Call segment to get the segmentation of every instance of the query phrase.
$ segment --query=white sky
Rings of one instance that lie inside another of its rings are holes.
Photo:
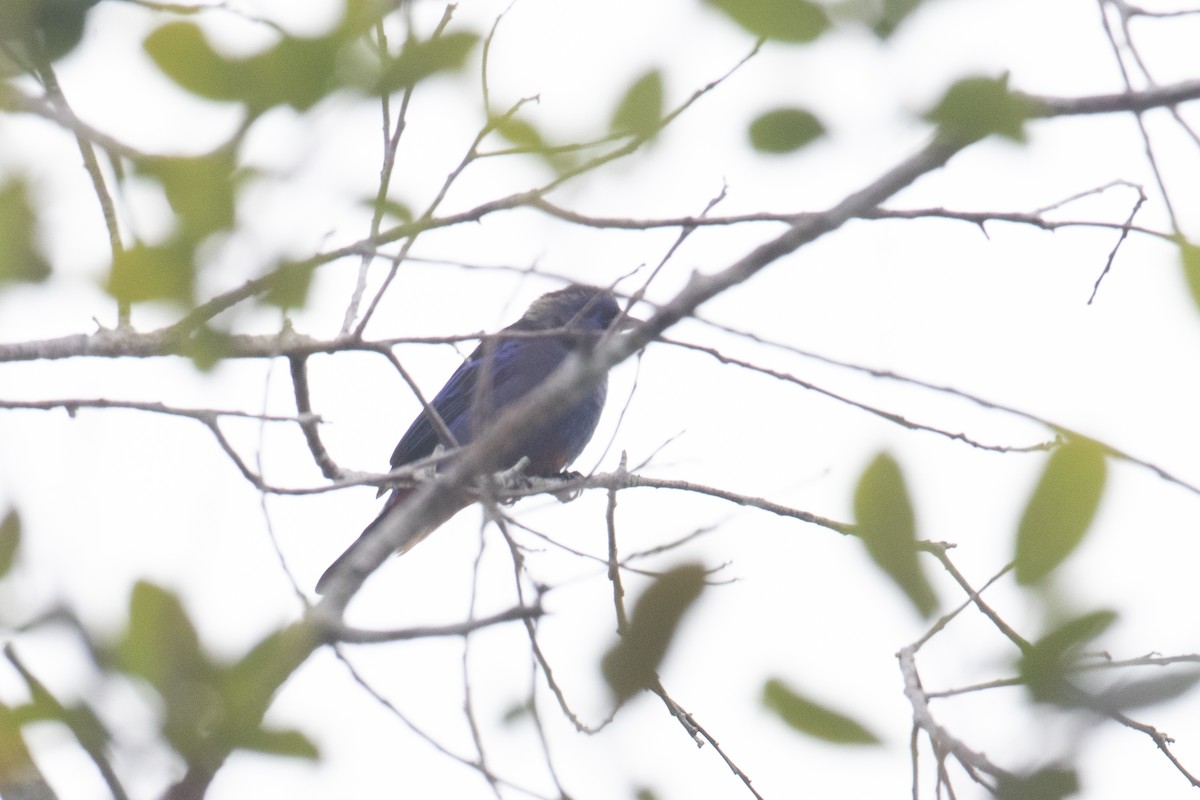
[[[1115,240],[1114,232],[1072,228],[1052,234],[1014,225],[919,222],[853,222],[701,309],[707,318],[818,353],[955,387],[1080,430],[1197,484],[1200,322],[1170,246],[1132,235],[1091,306],[1085,302]],[[646,563],[651,569],[699,558],[736,582],[710,588],[686,621],[661,677],[767,797],[909,797],[909,715],[894,654],[926,628],[852,539],[690,494],[637,489],[619,496],[621,548],[632,552],[714,525],[689,548]],[[852,29],[803,48],[773,45],[694,107],[643,154],[618,162],[555,196],[564,207],[600,215],[657,217],[696,213],[727,185],[718,213],[821,210],[912,152],[929,132],[913,119],[961,75],[1010,73],[1013,88],[1064,97],[1118,91],[1121,84],[1094,2],[933,1],[886,45]],[[231,658],[299,612],[268,535],[259,497],[197,423],[120,411],[0,413],[0,501],[18,505],[27,535],[21,567],[0,589],[0,609],[65,601],[98,630],[118,634],[133,581],[146,577],[180,592],[208,647]],[[613,371],[607,416],[576,469],[614,469],[622,449],[650,475],[714,485],[848,521],[854,482],[875,452],[888,448],[905,467],[923,538],[955,541],[954,562],[978,586],[1009,560],[1017,520],[1044,456],[985,453],[928,433],[913,433],[800,389],[661,344]],[[601,132],[621,91],[649,66],[664,69],[669,106],[727,70],[752,43],[717,13],[693,3],[517,1],[502,22],[490,57],[495,107],[537,94],[527,117],[565,141]],[[341,97],[302,115],[277,109],[257,124],[242,157],[268,174],[244,194],[237,234],[201,280],[202,296],[242,283],[278,253],[302,256],[364,237],[380,159],[378,109]],[[1053,583],[1063,613],[1114,607],[1122,618],[1102,644],[1116,657],[1197,652],[1197,497],[1129,464],[1110,463],[1108,489],[1093,533]],[[276,797],[489,797],[478,775],[432,750],[355,685],[328,652],[319,652],[286,686],[268,718],[306,731],[325,753],[319,764],[235,754],[210,796],[233,799],[268,781]],[[1113,116],[1032,123],[1029,146],[986,140],[900,194],[889,206],[1026,212],[1120,178],[1148,188],[1138,223],[1163,231],[1169,226],[1132,117]],[[108,255],[104,229],[70,138],[35,118],[1,118],[0,174],[32,173],[47,201],[40,234],[56,270],[50,284],[0,293],[0,342],[86,332],[115,318],[98,285]],[[130,4],[107,2],[93,10],[84,46],[60,64],[60,80],[80,117],[132,145],[160,152],[201,152],[232,132],[237,113],[186,97],[149,71],[139,43],[158,18]],[[1181,797],[1190,789],[1144,735],[1026,711],[1016,688],[938,703],[939,720],[971,746],[1013,769],[1062,753],[1080,755],[1086,798]],[[750,796],[710,747],[698,750],[654,697],[637,698],[600,736],[576,735],[540,690],[556,768],[567,791],[580,798],[629,797],[642,785],[667,798]],[[226,362],[207,376],[171,359],[10,364],[0,366],[0,399],[143,398],[180,406],[292,410],[284,366]],[[431,259],[540,268],[601,284],[664,255],[676,232],[595,231],[516,211],[423,237],[413,253]],[[368,330],[372,337],[463,333],[506,325],[553,283],[455,267],[407,265]],[[310,361],[314,398],[328,449],[345,468],[380,470],[417,407],[383,358],[342,354]],[[548,550],[529,555],[535,575],[554,584],[541,642],[578,714],[597,723],[608,710],[597,662],[613,638],[611,591],[602,566]],[[478,511],[469,511],[371,579],[350,610],[352,623],[383,628],[463,620],[479,541]],[[1040,427],[964,403],[832,369],[689,321],[670,332],[988,444],[1026,445],[1049,437]],[[426,732],[460,753],[471,750],[462,714],[462,643],[454,639],[354,649],[353,658],[374,686]],[[472,638],[469,674],[490,765],[508,779],[551,793],[532,726],[499,722],[528,693],[530,662],[524,631],[513,625]],[[456,163],[480,122],[476,63],[467,77],[423,84],[413,103],[392,197],[418,208]],[[377,511],[372,492],[362,489],[265,503],[285,559],[305,590]],[[918,663],[930,690],[1012,675],[1013,650],[981,618],[967,614],[923,650]],[[82,669],[70,636],[60,631],[16,638],[23,658],[64,699],[86,695],[136,736],[146,707]],[[770,676],[857,717],[886,740],[880,749],[833,747],[798,737],[761,709],[757,694]],[[692,273],[719,270],[780,229],[765,225],[697,232],[672,259],[648,297],[665,301]],[[831,135],[795,156],[767,158],[746,147],[744,126],[759,110],[788,102],[814,109]],[[604,555],[604,496],[596,491],[567,506],[539,497],[517,506],[518,519],[574,547]],[[315,486],[321,479],[294,429],[229,425],[238,445],[276,484]],[[1160,112],[1147,116],[1180,220],[1194,238],[1199,150]],[[1197,19],[1139,23],[1139,42],[1160,84],[1196,76]],[[451,212],[546,180],[544,167],[510,158],[472,167],[446,199]],[[35,730],[42,766],[63,798],[105,798],[104,785],[57,729]],[[345,262],[324,267],[295,328],[316,337],[336,334],[358,265]],[[1200,707],[1192,697],[1132,715],[1174,735],[1182,763],[1200,769]],[[489,529],[481,567],[481,612],[512,605],[511,565],[498,533]],[[243,2],[235,6],[309,34],[330,23],[336,3]],[[397,352],[427,392],[435,391],[460,359],[451,348],[411,346]],[[1040,605],[1004,579],[988,598],[1029,639],[1040,634]],[[1135,193],[1122,187],[1055,212],[1054,218],[1124,221]],[[154,797],[171,765],[150,747],[125,764],[135,797]],[[153,239],[170,222],[151,189],[123,198],[140,234]],[[228,13],[203,17],[235,49],[265,45],[260,30]],[[458,8],[454,28],[484,31],[507,4],[482,0]],[[0,698],[12,703],[24,690],[9,668],[0,668]],[[147,330],[170,319],[170,309],[137,309],[135,324]],[[961,597],[931,562],[928,570],[946,608]],[[272,332],[278,319],[245,312],[238,330]],[[417,3],[419,30],[428,33],[442,6]],[[636,377],[637,389],[611,450],[603,451]],[[956,770],[959,798],[984,796]],[[922,789],[930,791],[933,764],[925,757]]]

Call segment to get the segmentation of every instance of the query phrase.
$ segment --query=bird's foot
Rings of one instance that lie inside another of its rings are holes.
[[[501,500],[503,505],[510,505],[520,499],[521,494],[529,492],[533,487],[533,481],[524,473],[530,462],[529,457],[522,457],[513,467],[495,474],[496,487],[504,494],[511,495]]]
[[[566,485],[562,490],[550,490],[551,494],[562,503],[571,502],[577,498],[583,493],[583,486],[574,485],[585,477],[582,473],[575,471],[565,471],[555,476],[553,480]]]

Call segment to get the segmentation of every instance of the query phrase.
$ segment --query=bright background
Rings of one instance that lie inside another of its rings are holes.
[[[1199,485],[1200,317],[1184,283],[1175,246],[1135,233],[1123,244],[1092,305],[1086,302],[1119,234],[1112,230],[970,223],[931,220],[852,222],[701,308],[703,318],[815,353],[960,389],[1082,432]],[[695,558],[722,571],[689,615],[662,671],[663,682],[768,797],[910,797],[909,709],[894,654],[927,628],[852,538],[688,493],[640,489],[619,494],[620,547],[640,551],[706,529],[684,547],[644,561],[653,570]],[[919,148],[931,130],[917,119],[960,76],[1008,72],[1014,89],[1059,97],[1118,92],[1124,88],[1094,2],[931,1],[886,44],[853,26],[805,47],[771,44],[644,149],[556,193],[560,206],[599,216],[650,218],[697,214],[725,188],[714,214],[822,210]],[[181,593],[206,645],[232,659],[300,611],[272,541],[304,591],[378,509],[368,488],[264,502],[194,421],[122,411],[0,413],[0,502],[19,507],[27,534],[20,568],[0,588],[0,608],[67,604],[97,631],[120,634],[133,581],[147,578]],[[607,416],[576,469],[615,469],[622,451],[647,475],[710,484],[849,522],[854,485],[874,453],[888,449],[905,469],[923,538],[957,543],[950,556],[977,587],[1010,560],[1015,528],[1046,455],[990,452],[886,422],[802,388],[661,343],[612,371]],[[563,142],[602,134],[622,91],[649,67],[663,69],[670,108],[738,62],[754,42],[718,12],[691,2],[478,2],[461,4],[451,27],[485,32],[506,7],[489,58],[494,108],[536,95],[525,114]],[[987,598],[1028,639],[1045,630],[1044,610],[1118,609],[1122,617],[1101,643],[1114,657],[1197,652],[1197,496],[1133,464],[1110,462],[1108,489],[1091,535],[1041,598],[1002,578]],[[519,210],[422,236],[373,320],[367,336],[449,335],[501,328],[556,281],[519,274],[530,268],[602,285],[647,264],[620,288],[630,291],[676,240],[677,231],[587,229]],[[278,108],[258,123],[240,158],[265,173],[241,195],[238,235],[222,244],[200,279],[201,298],[240,284],[280,253],[301,257],[366,237],[380,162],[380,111],[369,99],[336,97],[303,114]],[[353,682],[328,651],[320,651],[283,688],[269,718],[304,730],[323,750],[320,763],[235,754],[209,796],[333,797],[492,797],[479,775],[431,747]],[[1134,118],[1128,114],[1031,122],[1026,146],[989,138],[899,194],[887,207],[1027,213],[1120,178],[1147,188],[1138,225],[1170,230]],[[38,236],[56,271],[49,283],[0,293],[0,342],[45,338],[113,325],[114,306],[99,287],[109,265],[106,234],[71,137],[40,118],[0,118],[0,173],[33,173],[43,206]],[[83,45],[58,65],[61,85],[82,120],[145,151],[199,154],[232,134],[238,109],[192,98],[155,73],[139,44],[164,16],[129,3],[103,2],[92,11]],[[1086,798],[1183,797],[1190,788],[1144,735],[1028,706],[1020,689],[1002,689],[937,703],[938,719],[966,744],[1014,770],[1078,757]],[[543,687],[537,695],[559,778],[572,797],[630,797],[643,786],[662,798],[749,796],[711,748],[697,748],[654,696],[638,697],[598,736],[575,734]],[[137,398],[181,406],[294,412],[284,363],[225,362],[203,375],[182,359],[76,360],[0,365],[0,398]],[[926,424],[989,444],[1027,446],[1052,438],[1044,427],[944,395],[851,372],[688,320],[668,332]],[[575,711],[591,725],[609,713],[598,661],[615,636],[606,568],[524,537],[532,573],[552,586],[540,641]],[[481,540],[478,510],[470,510],[372,578],[349,610],[352,624],[387,628],[464,620]],[[314,402],[331,455],[345,468],[379,471],[419,406],[381,357],[342,354],[310,360]],[[465,662],[490,767],[521,785],[553,793],[531,721],[502,719],[529,694],[531,657],[523,628],[512,624],[473,636]],[[415,725],[452,750],[468,754],[461,639],[348,648],[365,678]],[[97,681],[66,630],[16,636],[21,656],[61,698],[88,697],[133,744],[122,763],[136,797],[153,797],[172,776],[173,762],[144,732],[153,712],[131,689]],[[463,75],[422,84],[413,102],[391,197],[419,209],[458,161],[481,123],[477,61]],[[968,611],[919,655],[928,689],[1012,676],[1015,651],[979,616]],[[884,739],[882,748],[838,747],[799,737],[763,708],[758,695],[772,676],[859,719]],[[649,287],[649,301],[666,301],[695,272],[718,271],[782,228],[769,223],[697,230]],[[296,429],[228,422],[231,437],[277,486],[317,486],[321,479]],[[568,505],[537,497],[515,507],[520,522],[603,559],[605,494],[595,491]],[[1146,118],[1183,231],[1195,235],[1200,149],[1160,110]],[[1133,21],[1141,50],[1160,84],[1196,77],[1199,17]],[[829,135],[794,155],[773,158],[750,150],[744,127],[761,110],[781,103],[807,106],[827,124]],[[551,173],[533,159],[504,158],[473,165],[447,196],[448,212],[545,182]],[[39,762],[63,798],[107,797],[99,776],[59,728],[34,729]],[[337,334],[358,268],[349,259],[320,269],[308,308],[291,316],[297,331],[324,338]],[[1175,736],[1181,762],[1200,768],[1200,708],[1195,695],[1132,715]],[[488,528],[477,572],[480,614],[513,605],[512,568],[503,540]],[[338,3],[243,2],[235,8],[314,36],[338,18]],[[1123,185],[1046,214],[1050,219],[1125,221],[1137,191]],[[230,12],[198,17],[226,48],[249,53],[274,41],[268,29]],[[452,347],[409,345],[396,352],[429,394],[462,358]],[[149,185],[120,198],[133,230],[150,239],[170,225],[163,198]],[[235,317],[238,332],[276,332],[279,316],[252,310]],[[135,308],[134,325],[146,331],[173,319],[170,307]],[[928,570],[947,610],[962,596],[931,561]],[[427,36],[444,8],[415,3],[416,30]],[[20,698],[24,684],[0,667],[0,698]],[[985,794],[953,767],[959,798]],[[921,788],[930,792],[934,767],[925,754]],[[630,599],[645,585],[630,575]]]

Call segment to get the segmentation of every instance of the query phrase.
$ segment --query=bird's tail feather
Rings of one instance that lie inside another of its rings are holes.
[[[380,514],[368,525],[360,535],[329,567],[318,580],[315,589],[318,594],[325,594],[330,587],[334,575],[352,568],[365,544],[394,507],[398,506],[412,493],[411,489],[396,490],[388,500]],[[446,522],[469,503],[462,502],[447,510],[425,525],[412,531],[398,547],[396,551],[397,555],[405,553]]]

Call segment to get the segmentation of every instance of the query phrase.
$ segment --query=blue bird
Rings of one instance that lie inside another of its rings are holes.
[[[611,291],[581,284],[545,294],[533,302],[521,319],[481,343],[456,370],[430,404],[454,439],[448,442],[425,410],[417,416],[401,439],[391,458],[392,469],[432,456],[439,444],[449,451],[456,446],[465,447],[501,415],[547,379],[572,352],[591,348],[605,331],[627,328],[633,321],[623,315]],[[527,457],[526,475],[541,477],[557,476],[580,455],[596,429],[607,395],[606,380],[599,381],[588,394],[507,447],[496,463],[504,469]],[[403,502],[414,490],[410,488],[395,488],[378,516],[320,578],[315,591],[324,594],[333,574],[354,557],[357,549],[393,507]],[[432,524],[414,532],[397,550],[403,554],[471,502],[466,496],[458,506]],[[505,337],[509,333],[524,334],[518,338]],[[544,331],[545,336],[529,336]]]

